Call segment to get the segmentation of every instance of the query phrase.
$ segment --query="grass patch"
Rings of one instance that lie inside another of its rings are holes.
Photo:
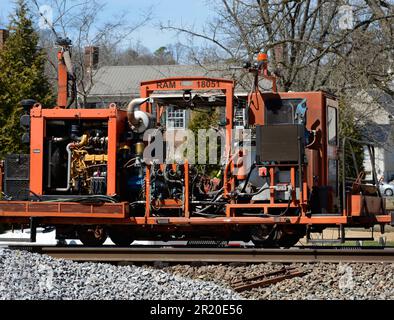
[[[360,247],[358,246],[365,247],[382,247],[382,245],[377,241],[367,240],[369,241],[347,241],[344,243],[318,243],[312,244],[315,246],[336,246],[343,247]],[[387,241],[385,245],[387,247],[394,247],[394,242],[392,241]]]
[[[362,247],[381,247],[381,244],[377,241],[346,241],[345,243],[341,244],[338,245],[341,246],[358,246],[361,244]],[[394,242],[392,241],[388,241],[385,246],[394,246]]]

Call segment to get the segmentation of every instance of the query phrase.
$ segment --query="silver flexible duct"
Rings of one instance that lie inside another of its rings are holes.
[[[151,127],[152,119],[151,115],[148,113],[139,110],[140,105],[147,102],[150,98],[137,98],[132,100],[129,104],[127,109],[127,113],[128,121],[132,130],[138,133],[142,133]]]

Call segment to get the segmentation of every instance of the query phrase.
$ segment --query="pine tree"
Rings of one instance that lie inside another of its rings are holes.
[[[26,146],[22,145],[21,140],[22,131],[20,127],[20,116],[24,113],[20,103],[24,99],[33,99],[39,102],[44,106],[49,106],[53,102],[53,98],[48,80],[45,75],[44,70],[46,56],[42,49],[38,49],[38,43],[39,37],[34,28],[25,0],[18,0],[16,4],[16,9],[12,17],[9,27],[10,35],[5,44],[4,48],[0,52],[0,158],[9,153],[13,153],[26,152]]]
[[[194,132],[196,138],[200,128],[207,130],[213,128],[218,128],[219,122],[219,111],[212,108],[211,109],[194,111],[192,114],[191,120],[189,124],[188,129]],[[209,176],[213,177],[217,175],[219,170],[221,166],[218,164],[210,164],[204,165],[198,164],[198,156],[199,152],[204,152],[204,150],[199,150],[198,145],[198,140],[196,139],[196,143],[195,150],[196,150],[195,157],[195,162],[196,160],[198,170]],[[207,137],[206,144],[206,148],[205,152],[207,161],[209,158],[209,141]],[[219,160],[220,158],[221,146],[219,141],[217,152]]]

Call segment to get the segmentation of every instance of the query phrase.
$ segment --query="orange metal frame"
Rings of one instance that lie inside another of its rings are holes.
[[[66,65],[64,61],[63,54],[63,49],[60,49],[57,54],[58,62],[58,93],[57,106],[61,108],[66,108],[67,106],[68,94],[68,74]]]
[[[80,119],[83,120],[103,120],[108,121],[108,144],[107,191],[107,195],[116,195],[116,164],[117,144],[119,140],[120,131],[119,126],[127,118],[126,111],[118,110],[114,105],[107,109],[63,109],[59,108],[49,109],[43,109],[39,104],[31,109],[31,129],[30,166],[30,190],[38,195],[43,195],[43,168],[44,146],[46,121],[59,119],[66,120]]]
[[[232,122],[233,116],[234,81],[225,79],[216,78],[194,77],[196,78],[181,77],[177,78],[169,78],[152,81],[142,82],[140,92],[141,98],[147,98],[156,91],[185,91],[189,90],[202,91],[206,91],[217,90],[222,91],[226,98],[226,116],[227,120],[226,125],[226,142],[225,151],[227,155],[231,155],[231,144],[233,124]],[[184,219],[190,219],[189,204],[190,197],[189,192],[189,165],[186,160],[184,165],[185,179],[185,187],[183,207],[184,213]],[[148,164],[146,172],[146,186],[145,190],[146,194],[145,220],[146,224],[151,215],[150,210],[151,204],[150,195],[151,191],[150,180],[150,167]],[[141,106],[141,110],[152,113],[151,107],[149,103],[146,103]],[[233,184],[233,177],[229,178],[225,175],[224,182],[225,186]]]
[[[59,216],[75,218],[89,218],[93,217],[106,218],[126,218],[128,211],[128,203],[120,203],[100,205],[85,205],[77,203],[67,202],[46,203],[38,202],[23,202],[13,201],[11,202],[0,202],[0,216],[8,216],[5,212],[12,212],[12,216],[17,217],[59,217]]]

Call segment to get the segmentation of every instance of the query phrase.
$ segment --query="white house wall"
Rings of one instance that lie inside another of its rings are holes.
[[[358,96],[354,98],[353,107],[358,111],[358,115],[362,122],[367,121],[372,121],[377,124],[389,124],[389,113],[385,109],[378,105],[374,99],[365,92],[364,92]]]
[[[384,176],[385,170],[385,150],[382,148],[375,148],[375,165],[377,176],[378,180],[379,179],[383,176]],[[364,150],[364,170],[366,173],[366,179],[368,180],[372,180],[372,167],[369,154],[367,150]]]
[[[394,152],[393,147],[391,147],[387,149],[389,150],[385,150],[385,171],[386,171],[385,175],[385,179],[386,181],[390,181],[394,180]]]

